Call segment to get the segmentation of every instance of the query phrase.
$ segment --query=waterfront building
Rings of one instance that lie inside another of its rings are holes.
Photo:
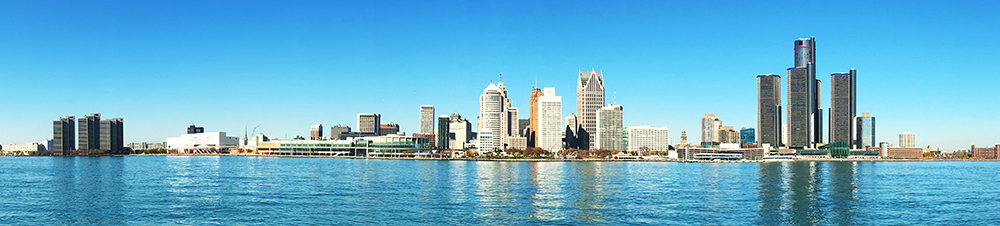
[[[899,135],[899,147],[908,148],[916,147],[915,146],[915,135],[908,132],[904,132],[904,133]]]
[[[381,120],[380,119],[380,114],[376,113],[358,113],[357,116],[357,132],[362,133],[381,134],[380,129]]]
[[[450,117],[447,115],[442,115],[438,117],[438,122],[439,128],[438,126],[436,137],[437,135],[437,140],[436,144],[439,146],[435,146],[437,149],[442,150],[450,149],[449,141],[451,140],[449,124],[450,126]]]
[[[875,136],[876,130],[875,117],[871,117],[869,113],[862,113],[861,116],[856,118],[855,126],[856,126],[855,132],[856,136],[855,140],[857,141],[855,148],[860,149],[867,147],[877,147],[876,143],[877,141]]]
[[[830,108],[828,112],[830,117],[829,134],[829,142],[844,141],[848,143],[853,147],[857,147],[859,142],[856,139],[856,133],[854,123],[856,115],[856,70],[852,69],[847,73],[835,73],[831,74],[830,85],[831,90],[830,97]]]
[[[379,135],[382,136],[396,134],[399,132],[399,125],[395,123],[391,122],[386,122],[388,123],[380,123],[379,126]]]
[[[605,103],[605,89],[602,72],[598,72],[592,69],[592,72],[579,72],[576,99],[577,113],[576,111],[577,121],[581,128],[576,132],[579,137],[585,136],[589,139],[585,148],[581,145],[580,149],[586,150],[595,145],[595,132],[597,128],[597,111],[603,107]]]
[[[640,151],[643,147],[647,147],[651,151],[668,151],[670,146],[669,141],[669,129],[666,127],[636,126],[626,128],[628,140],[627,150],[632,151]]]
[[[973,158],[988,159],[1000,159],[1000,144],[990,147],[982,147],[978,148],[973,144],[970,149]],[[6,146],[3,147],[6,149]]]
[[[204,133],[204,127],[198,127],[192,124],[188,127],[187,128],[187,134],[191,134]]]
[[[782,101],[781,96],[781,81],[780,76],[772,74],[757,75],[758,124],[760,140],[760,144],[766,144],[772,147],[779,147],[782,143],[782,128],[781,105]]]
[[[596,143],[595,144],[597,149],[616,150],[624,150],[624,143],[623,112],[623,108],[621,105],[609,104],[609,105],[598,110],[597,113]]]
[[[888,158],[905,159],[915,159],[923,157],[923,148],[907,147],[888,147]]]
[[[102,149],[101,138],[101,121],[99,113],[93,113],[80,118],[78,118],[78,124],[77,122],[78,130],[78,145],[79,155],[87,155],[89,150],[93,150]]]
[[[28,156],[33,155],[39,151],[44,151],[46,150],[44,145],[39,143],[29,143],[22,145],[12,144],[4,145],[0,148],[0,152],[4,155],[23,156]]]
[[[542,96],[537,98],[538,115],[534,116],[537,120],[537,127],[538,131],[536,135],[538,138],[536,146],[550,152],[556,152],[563,149],[563,136],[564,128],[562,124],[562,102],[561,96],[557,96],[555,88],[549,87],[545,87]]]
[[[480,105],[479,116],[477,117],[478,125],[477,131],[480,133],[478,139],[479,144],[477,146],[481,153],[492,152],[495,144],[501,144],[501,138],[492,133],[501,131],[502,119],[505,117],[503,101],[504,97],[501,89],[494,84],[490,84],[483,92],[480,97]],[[483,133],[488,130],[490,134],[485,134]],[[489,140],[482,139],[485,135]]]
[[[466,143],[467,143],[475,137],[472,135],[471,124],[468,120],[464,119],[457,113],[452,113],[450,117],[450,122],[448,127],[450,140],[449,141],[449,149],[460,150],[464,148]]]
[[[736,131],[733,126],[720,126],[718,131],[719,137],[719,143],[722,144],[736,144],[740,143],[740,136],[739,132]]]
[[[53,139],[47,139],[42,142],[43,146],[44,144],[45,150],[51,151],[53,147],[54,142]]]
[[[418,138],[424,138],[428,141],[427,143],[429,147],[440,147],[438,146],[437,145],[437,138],[436,134],[428,134],[416,133],[411,135],[413,136],[411,137]],[[452,143],[449,140],[449,144]],[[357,138],[353,138],[351,139],[355,139]]]
[[[497,147],[494,145],[497,140],[494,136],[492,129],[486,128],[477,132],[477,148],[480,155],[497,151]]]
[[[527,139],[523,139],[518,132],[518,124],[517,119],[518,109],[512,106],[512,100],[507,97],[507,92],[501,79],[497,84],[491,84],[485,89],[480,97],[480,114],[477,118],[478,132],[489,128],[492,141],[489,141],[494,149],[501,150],[508,148],[522,148],[526,146]],[[485,142],[481,140],[478,142]]]
[[[822,113],[819,94],[820,81],[816,80],[815,67],[815,56],[816,44],[814,38],[794,40],[794,67],[787,69],[788,93],[787,119],[789,126],[789,142],[787,146],[791,148],[814,148],[816,143],[822,143],[821,137],[822,131]]]
[[[526,135],[528,138],[528,147],[538,147],[537,144],[539,138],[538,135],[539,127],[538,116],[539,112],[538,99],[539,98],[544,95],[543,91],[537,87],[533,87],[531,93],[530,99],[529,120],[529,131]]]
[[[717,145],[717,129],[716,125],[719,125],[716,123],[717,119],[714,114],[706,114],[702,117],[701,138],[701,147],[711,147]]]
[[[755,130],[756,129],[752,128],[743,127],[740,131],[740,142],[741,146],[754,144],[756,143],[755,138],[756,138],[755,134]]]
[[[339,139],[341,134],[350,133],[352,128],[348,126],[343,124],[339,124],[330,128],[331,132],[330,133],[330,139],[338,140]]]
[[[188,134],[184,134],[178,137],[167,138],[167,149],[175,149],[182,152],[186,152],[193,149],[216,149],[220,147],[225,147],[222,149],[226,149],[239,145],[239,138],[227,136],[225,132],[206,132],[208,133]]]
[[[114,118],[106,120],[100,120],[100,149],[115,154],[120,154],[124,153],[123,128],[123,118]],[[83,153],[82,149],[80,153]]]
[[[322,140],[323,138],[323,133],[322,135],[323,128],[322,124],[315,124],[310,127],[310,140]]]
[[[58,120],[53,121],[53,144],[52,155],[59,156],[70,155],[76,145],[75,120],[75,116],[65,116],[67,117],[62,117]]]
[[[435,129],[434,121],[435,109],[434,105],[421,105],[420,108],[420,120],[419,118],[420,124],[419,133],[430,134],[434,133]]]

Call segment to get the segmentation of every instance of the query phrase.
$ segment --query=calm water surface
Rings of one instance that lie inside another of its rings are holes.
[[[1000,162],[860,162],[704,163],[603,162],[505,162],[370,160],[360,159],[154,156],[148,157],[0,157],[0,224],[52,225],[71,224],[377,224],[411,225],[528,224],[612,225],[629,224],[746,224],[895,225],[901,224],[1000,225]]]

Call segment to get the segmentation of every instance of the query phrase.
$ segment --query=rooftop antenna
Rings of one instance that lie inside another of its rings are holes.
[[[617,105],[616,98],[617,100],[616,95],[616,89],[614,90],[613,91],[614,104]]]
[[[535,82],[535,86],[534,84],[533,88],[537,88],[537,77],[536,75]]]

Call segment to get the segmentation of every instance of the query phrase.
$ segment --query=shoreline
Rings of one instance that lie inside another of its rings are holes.
[[[330,158],[353,159],[405,160],[442,161],[483,161],[506,162],[667,162],[690,163],[752,163],[775,162],[934,162],[957,161],[984,162],[993,162],[1000,161],[1000,159],[846,159],[824,158],[800,158],[788,160],[695,160],[673,159],[497,159],[475,158],[424,158],[402,157],[369,157],[347,156],[302,155],[266,155],[244,154],[131,154],[127,155],[87,156],[1,156],[4,157],[124,157],[161,156],[233,156],[256,157],[279,158]]]

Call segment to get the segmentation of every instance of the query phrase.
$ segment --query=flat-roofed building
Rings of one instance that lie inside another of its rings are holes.
[[[636,126],[626,128],[627,136],[629,140],[627,150],[632,151],[640,151],[644,147],[648,148],[651,151],[669,151],[669,129],[666,127]]]
[[[310,127],[310,140],[322,140],[323,138],[323,128],[322,124],[315,124]]]
[[[53,144],[52,155],[59,156],[70,155],[76,145],[75,120],[75,116],[65,116],[67,117],[62,117],[58,120],[53,121]]]
[[[358,113],[357,116],[357,132],[360,133],[383,134],[380,131],[380,127],[381,121],[380,119],[381,115],[377,113]]]

